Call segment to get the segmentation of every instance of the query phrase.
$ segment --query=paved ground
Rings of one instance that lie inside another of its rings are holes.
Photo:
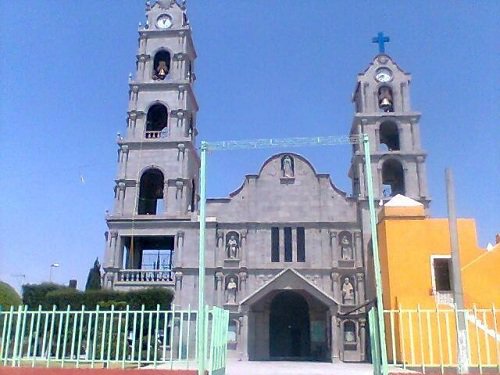
[[[332,363],[310,362],[270,361],[250,361],[246,362],[229,359],[226,368],[226,375],[373,375],[373,368],[371,364],[363,363]],[[398,368],[390,368],[389,371],[394,374],[417,374],[416,372],[405,370]]]
[[[234,360],[229,360],[226,369],[226,375],[337,375],[351,375],[373,375],[372,365],[368,364],[350,364],[340,363],[334,364],[330,363],[308,362],[299,362],[279,361],[275,362],[269,361],[261,362],[255,361],[241,362]]]

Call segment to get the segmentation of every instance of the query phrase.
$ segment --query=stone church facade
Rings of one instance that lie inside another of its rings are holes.
[[[306,158],[290,152],[273,155],[263,162],[261,169],[254,175],[245,176],[242,185],[225,199],[207,199],[206,302],[230,310],[229,355],[247,360],[290,359],[361,361],[367,360],[368,332],[365,303],[374,297],[368,206],[362,149],[353,144],[349,177],[352,182],[352,192],[343,192],[336,187],[327,174],[318,173]],[[118,138],[118,168],[115,184],[115,207],[106,217],[107,226],[104,262],[104,280],[107,287],[121,290],[160,286],[175,289],[175,303],[178,308],[197,307],[199,222],[197,205],[198,200],[199,156],[196,147],[198,106],[194,90],[196,53],[185,6],[172,0],[160,0],[146,7],[147,24],[139,27],[139,45],[136,75],[130,82],[127,132]],[[351,135],[368,134],[370,139],[374,192],[377,202],[387,200],[398,193],[429,205],[425,167],[426,154],[420,146],[419,114],[411,109],[409,93],[410,75],[403,71],[387,54],[379,54],[358,77],[353,99],[354,111],[352,124],[344,129]]]

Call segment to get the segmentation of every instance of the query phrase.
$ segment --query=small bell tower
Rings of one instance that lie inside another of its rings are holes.
[[[115,197],[113,212],[106,216],[106,220],[109,230],[106,234],[105,270],[108,286],[117,286],[116,282],[144,281],[145,269],[154,269],[155,281],[171,282],[176,260],[174,252],[179,241],[177,237],[179,223],[196,219],[199,159],[195,146],[197,132],[196,121],[198,106],[193,89],[195,80],[194,65],[196,55],[184,0],[159,0],[146,3],[146,21],[144,25],[139,24],[138,52],[136,56],[136,73],[129,78],[129,101],[125,136],[118,135],[118,165],[114,191]]]
[[[419,128],[420,113],[413,111],[411,107],[410,96],[410,90],[411,75],[400,68],[389,55],[385,54],[385,44],[390,40],[380,32],[373,42],[379,44],[379,53],[364,72],[358,74],[357,82],[353,97],[355,112],[350,134],[355,136],[364,133],[369,135],[374,192],[376,200],[387,200],[396,195],[401,194],[421,202],[427,207],[430,201],[427,189],[427,181],[425,164],[427,153],[421,148]],[[361,200],[367,200],[367,190],[365,186],[365,177],[362,151],[359,146],[354,145],[350,172],[353,188],[353,195]]]

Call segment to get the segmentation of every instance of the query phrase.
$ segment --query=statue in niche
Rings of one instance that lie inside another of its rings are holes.
[[[342,301],[344,304],[348,304],[350,305],[354,304],[354,288],[351,282],[350,281],[349,277],[345,277],[341,288],[342,296]]]
[[[288,155],[286,155],[282,158],[281,162],[282,176],[286,178],[293,178],[294,176],[294,162],[292,157]]]
[[[230,277],[228,282],[226,286],[226,303],[236,303],[237,290],[238,288],[235,277]]]
[[[353,258],[353,250],[351,242],[351,240],[348,234],[344,234],[341,238],[340,240],[341,254],[342,260],[352,260]]]
[[[167,75],[169,70],[167,65],[166,61],[159,60],[158,65],[155,70],[153,75],[153,79],[156,80],[164,80]]]
[[[227,257],[231,259],[235,259],[238,257],[239,247],[239,237],[236,232],[232,232],[230,233],[229,233],[227,238],[226,247]]]

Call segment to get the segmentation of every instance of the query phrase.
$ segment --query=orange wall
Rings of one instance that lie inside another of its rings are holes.
[[[425,217],[423,208],[383,207],[379,217],[378,229],[383,291],[384,310],[410,309],[414,312],[396,313],[386,315],[386,334],[390,360],[395,356],[398,361],[412,364],[435,362],[456,363],[456,341],[455,316],[449,305],[437,305],[432,289],[431,255],[451,255],[448,219],[434,219]],[[465,307],[483,309],[476,316],[490,327],[496,322],[499,329],[500,313],[495,319],[491,309],[493,305],[500,308],[500,246],[489,252],[477,246],[476,229],[474,219],[458,219],[459,246]],[[468,326],[472,362],[487,362],[485,345],[495,348],[497,344],[494,339],[485,334],[469,321]],[[419,318],[418,309],[424,309]],[[437,312],[437,307],[444,312]]]

